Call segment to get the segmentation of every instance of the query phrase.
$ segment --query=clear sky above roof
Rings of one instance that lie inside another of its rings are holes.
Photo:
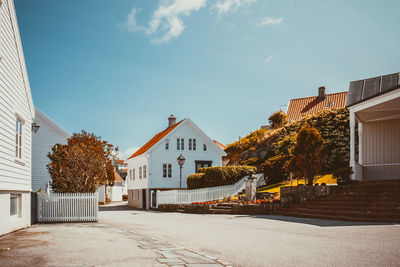
[[[167,117],[175,113],[178,121],[188,116],[211,138],[227,144],[267,123],[268,116],[293,98],[316,95],[318,86],[325,85],[328,93],[347,90],[350,81],[392,73],[399,71],[400,54],[399,49],[400,1],[328,1],[312,0],[298,1],[268,0],[172,0],[157,1],[139,0],[135,1],[77,0],[65,1],[43,0],[15,0],[16,8],[34,101],[35,105],[69,132],[88,130],[119,146],[122,151],[132,147],[140,147],[156,133],[167,127]]]

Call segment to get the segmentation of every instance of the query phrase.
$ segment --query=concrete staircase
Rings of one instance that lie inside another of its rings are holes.
[[[235,204],[231,203],[220,203],[213,205],[211,209],[210,208],[210,213],[213,214],[232,214],[232,206]]]
[[[378,181],[364,182],[351,185],[349,188],[343,189],[341,193],[330,195],[302,203],[292,204],[287,208],[282,208],[271,213],[277,215],[312,218],[349,221],[368,222],[393,222],[400,223],[400,180],[392,180],[390,181]]]

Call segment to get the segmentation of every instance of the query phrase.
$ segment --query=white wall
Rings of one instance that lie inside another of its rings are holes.
[[[212,161],[212,166],[222,166],[222,160],[220,152],[216,151],[214,143],[209,138],[205,138],[188,123],[179,128],[169,136],[169,150],[165,150],[165,141],[154,149],[150,155],[150,188],[179,188],[180,184],[180,168],[177,159],[181,153],[186,159],[182,169],[182,188],[187,188],[187,177],[191,174],[195,173],[195,161]],[[172,178],[163,178],[163,163],[172,163]],[[185,138],[185,143],[184,150],[177,150],[177,138]],[[189,150],[189,138],[196,139],[196,151]],[[207,151],[203,151],[203,146],[204,142],[207,146]]]
[[[51,150],[52,146],[53,146],[57,143],[65,144],[70,136],[67,132],[60,127],[43,113],[36,108],[35,111],[35,121],[40,127],[38,133],[33,133],[32,140],[32,190],[36,191],[40,189],[45,190],[47,181],[51,181],[51,178],[47,168],[47,164],[49,163],[49,159],[47,155]]]
[[[1,39],[0,44],[0,106],[0,235],[13,230],[30,225],[30,201],[31,181],[31,125],[34,114],[33,106],[22,48],[14,6],[12,0],[3,0],[0,9],[0,35]],[[10,217],[10,193],[21,194],[21,215],[15,220]],[[22,138],[22,159],[17,159],[15,155],[16,135],[16,123],[17,115],[23,121]]]
[[[126,181],[128,181],[128,189],[139,189],[148,188],[149,173],[148,158],[147,158],[145,153],[143,154],[138,156],[134,158],[127,160],[128,166],[128,172],[127,176]],[[147,178],[145,178],[139,179],[139,167],[145,166],[144,165],[148,166],[147,167]],[[131,169],[135,169],[135,180],[132,180],[130,176],[130,170],[133,170]]]
[[[112,195],[111,200],[114,201],[122,201],[122,197],[124,188],[124,185],[120,183],[115,183],[113,187],[112,188]]]
[[[22,228],[26,227],[30,225],[30,221],[31,197],[29,192],[18,192],[20,193],[12,192],[20,195],[20,208],[19,206],[20,211],[17,216],[10,216],[10,193],[0,192],[0,235]]]

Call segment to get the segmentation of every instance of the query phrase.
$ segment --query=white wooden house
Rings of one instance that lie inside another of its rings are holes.
[[[362,181],[377,180],[385,180],[400,179],[400,73],[396,73],[357,81],[350,82],[347,104],[350,114],[350,164],[353,169],[353,179]]]
[[[24,57],[15,10],[13,0],[2,0],[0,3],[0,235],[18,229],[30,226],[31,161],[31,152],[32,124],[35,112]]]
[[[149,208],[150,193],[151,189],[162,189],[187,188],[186,182],[188,175],[195,173],[200,167],[222,166],[222,157],[227,154],[211,139],[192,121],[188,118],[176,123],[176,119],[172,114],[168,120],[168,127],[164,130],[157,134],[131,156],[127,159],[128,167],[128,201],[129,205],[137,208]],[[182,154],[186,159],[182,168],[182,175],[180,175],[180,167],[176,159]]]
[[[37,133],[33,134],[32,141],[32,190],[37,191],[41,189],[41,192],[45,190],[47,181],[52,181],[48,171],[47,166],[49,162],[49,158],[47,156],[53,146],[58,143],[65,144],[70,136],[71,135],[45,114],[36,107],[35,108],[35,122],[40,126],[40,130]]]
[[[114,171],[114,175],[115,179],[114,182],[114,186],[100,186],[96,191],[98,195],[98,201],[101,202],[106,202],[106,198],[113,202],[118,201],[122,201],[123,199],[123,195],[127,193],[125,193],[126,187],[126,183],[116,171]]]

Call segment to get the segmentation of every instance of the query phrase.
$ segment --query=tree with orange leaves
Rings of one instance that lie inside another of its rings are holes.
[[[52,151],[48,153],[50,161],[47,167],[52,179],[52,187],[55,192],[62,193],[94,193],[98,187],[102,185],[106,185],[113,186],[114,182],[114,170],[113,161],[118,148],[96,136],[92,133],[88,133],[84,130],[80,133],[75,133],[68,139],[67,144],[56,144],[52,147]]]
[[[313,185],[316,175],[320,174],[320,172],[325,162],[326,158],[326,153],[324,147],[324,141],[321,135],[316,128],[309,126],[311,125],[305,124],[298,133],[296,143],[293,149],[293,156],[288,164],[289,171],[299,178],[304,179],[307,185]]]

